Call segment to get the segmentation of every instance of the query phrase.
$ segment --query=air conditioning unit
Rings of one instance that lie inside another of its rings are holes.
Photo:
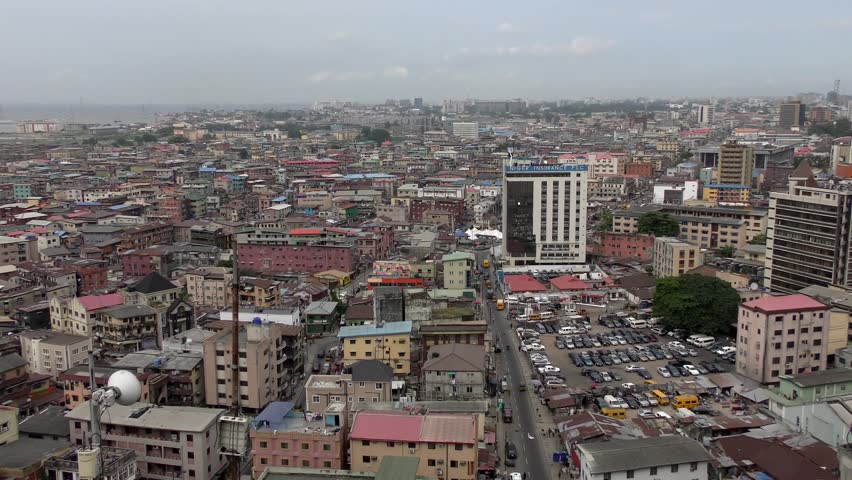
[[[415,448],[410,448],[409,450],[410,454],[415,454],[416,450]]]
[[[438,476],[443,476],[444,472],[443,473],[443,469],[439,469],[441,468],[437,469],[437,472],[436,472]]]
[[[371,456],[370,459],[371,457],[371,461],[377,461],[377,456]]]
[[[437,462],[437,464],[442,465],[444,464],[444,460],[440,460],[440,458]]]

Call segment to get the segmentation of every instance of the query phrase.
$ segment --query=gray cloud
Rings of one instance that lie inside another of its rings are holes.
[[[519,26],[516,25],[509,22],[503,22],[497,25],[496,29],[498,33],[507,34],[520,33],[524,30]]]

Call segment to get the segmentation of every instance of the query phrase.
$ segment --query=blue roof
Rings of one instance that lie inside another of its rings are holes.
[[[122,204],[118,204],[120,205],[115,205],[108,207],[111,210],[121,210],[125,209],[130,208],[130,205]]]
[[[272,202],[283,202],[287,200],[287,197],[285,196],[280,196],[273,199],[272,198]]]
[[[359,179],[384,178],[395,178],[397,176],[384,173],[368,173],[364,174],[348,174],[343,177],[348,180]]]
[[[253,425],[257,428],[273,428],[276,426],[286,422],[286,418],[293,409],[294,408],[294,404],[290,402],[284,402],[276,401],[270,403],[266,408],[255,417]]]
[[[226,178],[230,180],[242,180],[243,178],[239,176],[233,175],[225,175]]]
[[[748,189],[752,187],[750,187],[745,185],[727,184],[709,184],[704,186],[707,188],[730,189]]]
[[[216,168],[212,167],[200,167],[199,170],[199,172],[216,172]]]
[[[402,321],[400,322],[390,322],[384,323],[382,327],[378,327],[376,324],[369,324],[354,326],[345,326],[340,328],[338,337],[343,338],[384,335],[409,334],[412,329],[412,321]]]
[[[699,165],[697,162],[684,162],[678,165],[680,167],[691,168],[695,167]]]
[[[78,202],[77,205],[80,206],[100,206],[103,204],[100,202]]]

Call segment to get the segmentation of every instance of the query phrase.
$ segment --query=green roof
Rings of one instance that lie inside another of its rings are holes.
[[[415,480],[420,458],[418,457],[407,457],[385,456],[375,477],[376,480]]]
[[[454,253],[443,255],[441,259],[444,262],[453,261],[466,260],[475,261],[475,254],[468,252],[454,252]]]

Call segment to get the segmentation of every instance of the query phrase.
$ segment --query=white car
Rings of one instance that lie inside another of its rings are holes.
[[[731,353],[736,352],[736,348],[731,346],[724,346],[715,351],[714,353],[718,355],[725,355]]]
[[[670,378],[671,374],[667,368],[663,366],[659,367],[658,368],[657,370],[663,378]]]
[[[522,480],[522,474],[518,472],[511,472],[510,475],[509,479],[512,480]]]
[[[608,372],[599,372],[604,382],[610,382],[612,381],[612,377],[610,376]]]
[[[562,370],[558,367],[557,367],[550,365],[548,365],[544,367],[545,374],[546,373],[558,373]]]
[[[691,375],[696,376],[700,375],[700,371],[693,365],[689,364],[684,364],[683,367]]]
[[[670,419],[671,417],[668,413],[661,411],[654,411],[654,415],[655,414],[657,418],[663,418]]]
[[[638,371],[643,369],[643,367],[633,364],[631,364],[625,367],[625,371],[630,372]]]
[[[533,344],[526,345],[528,350],[537,351],[543,351],[547,349],[542,345],[537,343],[533,343]]]
[[[622,389],[627,390],[632,390],[636,388],[636,385],[633,383],[622,383],[621,386]]]

